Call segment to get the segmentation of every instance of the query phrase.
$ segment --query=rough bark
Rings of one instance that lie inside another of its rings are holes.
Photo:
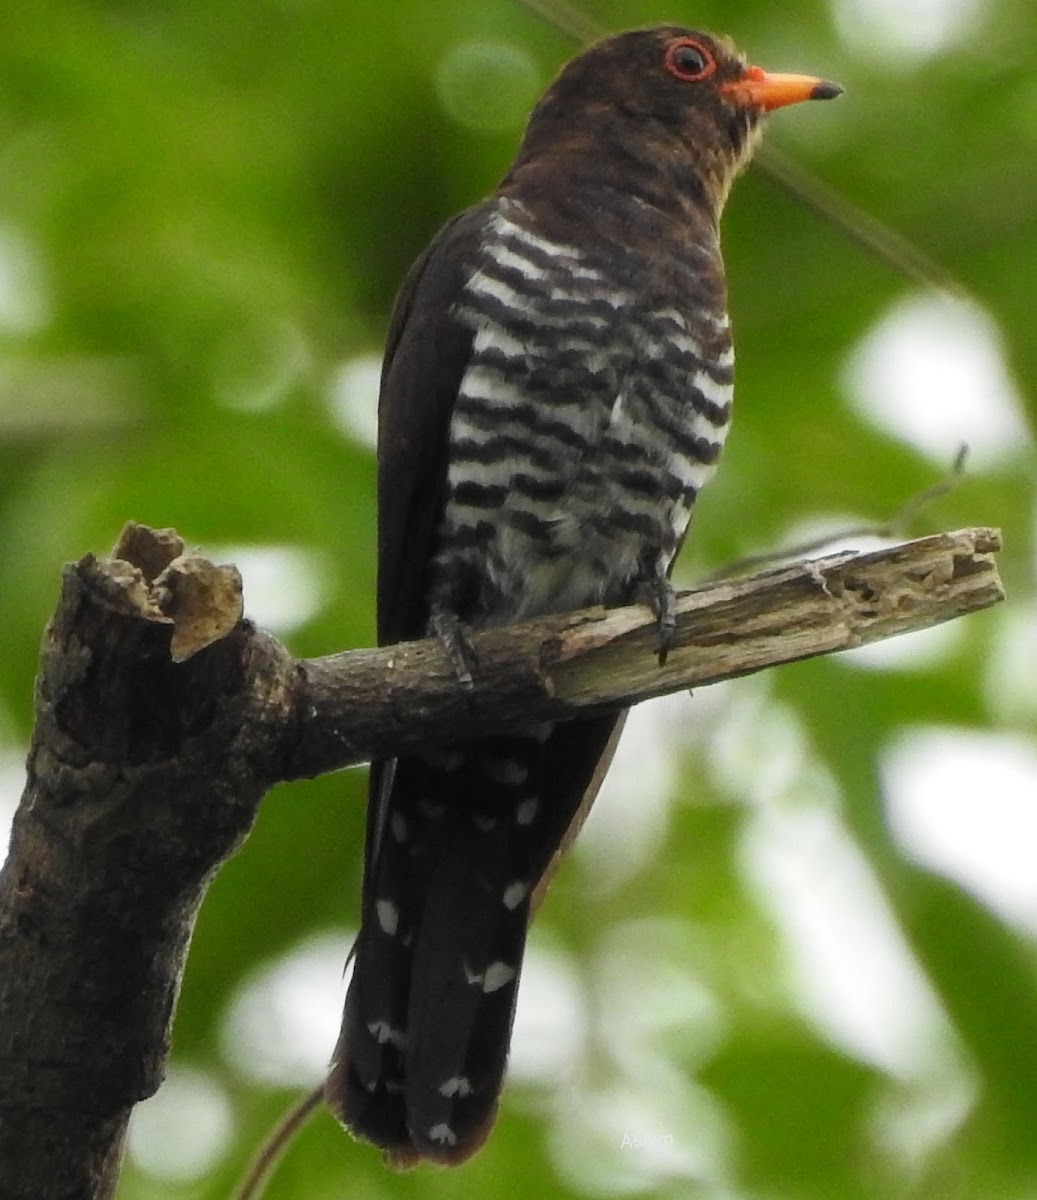
[[[7,1200],[102,1200],[113,1195],[128,1113],[160,1084],[175,1000],[194,921],[207,883],[247,835],[263,794],[276,782],[317,774],[365,759],[542,720],[561,720],[922,628],[995,603],[1003,596],[993,556],[1000,544],[996,530],[975,529],[937,535],[864,555],[841,554],[708,585],[681,596],[675,645],[664,667],[655,659],[655,621],[646,609],[590,610],[481,634],[473,639],[479,662],[472,689],[460,687],[439,645],[431,641],[296,661],[277,641],[242,619],[238,572],[186,554],[175,533],[128,526],[110,559],[87,557],[66,569],[58,606],[44,636],[25,794],[14,820],[9,856],[0,876],[0,1195]]]

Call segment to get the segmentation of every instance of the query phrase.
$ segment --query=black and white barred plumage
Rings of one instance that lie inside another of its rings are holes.
[[[718,269],[708,250],[690,247],[686,262],[669,266],[688,286],[647,295],[615,279],[638,271],[642,251],[606,242],[579,247],[549,240],[537,231],[536,218],[521,201],[504,195],[489,203],[483,216],[478,253],[455,314],[473,333],[472,352],[460,383],[450,427],[445,511],[432,570],[432,604],[457,611],[459,581],[478,581],[467,617],[482,624],[500,624],[540,613],[629,600],[631,583],[665,578],[699,490],[713,471],[730,421],[733,356],[724,308],[706,309],[692,299],[702,273]]]
[[[570,63],[533,114],[519,155],[495,196],[451,221],[414,266],[396,303],[383,372],[379,440],[379,640],[387,644],[453,625],[479,629],[539,614],[650,598],[665,615],[669,573],[697,494],[714,470],[730,421],[734,364],[716,224],[731,178],[750,152],[762,105],[737,92],[753,72],[725,41],[665,27],[612,38]],[[443,748],[372,766],[361,934],[327,1094],[332,1107],[352,1130],[382,1147],[395,1164],[464,1161],[491,1129],[504,1072],[532,897],[599,786],[618,730],[618,717],[604,717]]]

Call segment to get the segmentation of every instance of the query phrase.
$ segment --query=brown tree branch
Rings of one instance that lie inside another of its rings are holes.
[[[238,572],[185,553],[177,535],[130,526],[107,561],[88,557],[66,569],[59,604],[44,636],[26,790],[14,821],[9,857],[0,875],[0,1195],[7,1200],[105,1199],[113,1195],[125,1128],[132,1106],[156,1090],[166,1056],[172,1012],[195,917],[210,878],[247,835],[263,793],[277,781],[315,775],[357,761],[543,720],[563,720],[925,627],[991,605],[1004,597],[993,558],[1001,543],[995,529],[971,529],[911,541],[868,555],[841,554],[701,587],[680,597],[675,645],[664,668],[655,659],[655,622],[648,609],[589,610],[480,634],[472,640],[479,659],[471,690],[461,689],[441,648],[434,640],[297,661],[274,639],[242,619]]]

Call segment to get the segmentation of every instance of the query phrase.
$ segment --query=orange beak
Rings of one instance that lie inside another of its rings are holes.
[[[840,85],[816,77],[791,74],[769,73],[758,67],[752,65],[741,78],[722,85],[719,90],[738,105],[758,107],[770,111],[786,105],[808,100],[831,99],[842,93],[843,89]]]

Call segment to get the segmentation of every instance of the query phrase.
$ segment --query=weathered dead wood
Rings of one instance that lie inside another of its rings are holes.
[[[707,585],[681,597],[674,650],[663,668],[655,660],[655,622],[647,609],[589,610],[480,634],[473,641],[479,660],[471,690],[461,689],[437,642],[429,641],[300,661],[242,618],[238,572],[187,553],[177,535],[129,525],[111,559],[86,558],[66,569],[57,609],[44,636],[26,790],[14,821],[9,856],[0,875],[0,1194],[7,1200],[104,1200],[113,1194],[126,1124],[132,1106],[158,1088],[168,1044],[170,1021],[195,916],[210,878],[245,837],[264,793],[277,781],[309,776],[374,757],[545,720],[564,720],[936,624],[998,602],[1003,596],[994,558],[1001,542],[995,529],[969,529],[922,539],[864,555],[841,554]]]

